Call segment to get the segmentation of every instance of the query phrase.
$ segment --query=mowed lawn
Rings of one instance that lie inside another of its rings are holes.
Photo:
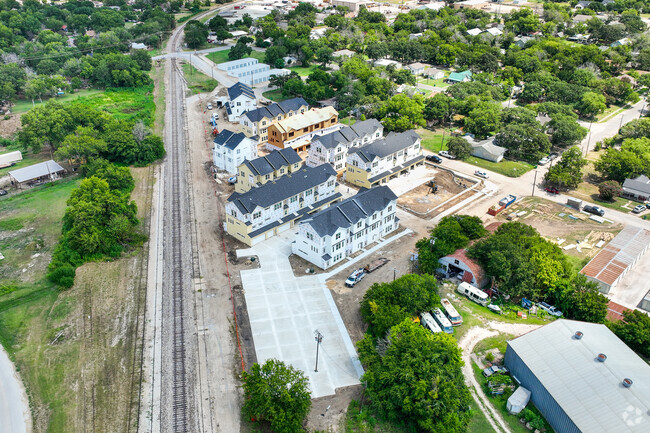
[[[505,160],[505,159],[498,163],[493,162],[472,156],[464,161],[467,162],[478,167],[498,173],[510,177],[518,177],[531,170],[536,167],[528,163],[521,161],[515,161]]]
[[[451,137],[452,136],[450,130],[444,130],[444,139],[443,136],[443,130],[441,129],[434,131],[427,129],[419,128],[415,131],[423,138],[421,143],[424,148],[432,152],[436,153],[442,150],[446,150],[448,149],[446,144]]]
[[[212,52],[206,55],[206,57],[216,64],[218,64],[230,61],[228,57],[229,49],[224,50]],[[259,62],[263,62],[265,57],[265,52],[252,51],[250,55],[244,58],[254,58],[259,60]]]
[[[262,93],[263,96],[272,101],[276,102],[280,102],[287,99],[282,94],[282,90],[278,89],[267,91]]]

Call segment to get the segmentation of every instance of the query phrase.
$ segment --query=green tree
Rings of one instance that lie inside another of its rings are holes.
[[[588,132],[587,128],[581,126],[573,118],[562,116],[557,116],[549,122],[548,126],[551,133],[551,143],[555,146],[565,148],[579,144],[586,136]]]
[[[102,158],[98,158],[90,161],[82,166],[81,171],[84,177],[88,178],[93,176],[105,180],[108,184],[111,190],[118,191],[125,193],[129,193],[133,190],[135,183],[129,168],[117,166]]]
[[[498,104],[482,102],[475,108],[470,111],[464,122],[467,131],[473,134],[480,139],[485,139],[494,132],[497,131],[500,125],[501,109]]]
[[[29,149],[35,153],[39,152],[43,145],[47,145],[56,150],[66,136],[70,133],[74,123],[70,115],[63,105],[55,101],[48,101],[48,102],[32,109],[21,117],[21,122],[22,128],[19,132],[18,137],[20,142],[25,149]]]
[[[107,145],[105,141],[98,137],[97,131],[91,128],[78,126],[74,134],[68,135],[64,140],[55,153],[56,158],[65,159],[76,165],[82,164],[91,158],[95,158],[107,152]]]
[[[592,117],[599,113],[603,112],[606,108],[605,97],[604,95],[593,92],[585,92],[582,97],[578,106],[578,110],[585,116]]]
[[[599,199],[606,201],[612,201],[616,197],[620,195],[622,191],[620,183],[614,180],[605,181],[601,182],[598,186],[599,190]]]
[[[229,60],[237,60],[249,56],[252,51],[252,48],[248,46],[240,40],[229,50],[228,55]]]
[[[631,311],[627,311],[623,313],[624,319],[621,321],[610,324],[611,330],[633,350],[645,358],[650,358],[650,317],[642,312],[635,310]]]
[[[458,159],[463,160],[467,159],[471,154],[472,148],[471,144],[465,139],[461,137],[454,136],[446,143],[450,153],[458,158]]]
[[[650,167],[648,163],[650,156],[650,139],[646,138],[640,138],[636,139],[627,139],[623,141],[620,150],[610,147],[606,151],[595,164],[595,168],[599,172],[606,178],[611,180],[615,180],[622,183],[625,179],[637,177],[641,174],[650,175]]]
[[[184,33],[185,41],[188,47],[192,49],[198,48],[207,42],[207,38],[209,33],[208,27],[199,21],[197,20],[191,20],[186,23],[184,29]]]
[[[405,319],[416,315],[421,312],[431,310],[440,300],[437,290],[437,283],[435,277],[428,275],[407,274],[390,283],[375,283],[365,294],[361,303],[361,314],[363,318],[369,325],[369,332],[378,337],[383,337],[391,327],[401,322]]]
[[[517,159],[523,159],[534,163],[538,161],[540,157],[548,153],[550,149],[551,145],[547,135],[541,131],[539,126],[528,124],[521,124],[513,123],[505,126],[495,137],[494,143],[507,149],[509,157]]]
[[[465,384],[461,369],[463,364],[459,347],[453,337],[443,333],[433,334],[418,324],[407,319],[392,328],[386,340],[382,340],[375,346],[373,339],[368,335],[358,343],[359,356],[366,370],[362,380],[366,385],[366,390],[373,406],[381,416],[393,421],[408,424],[409,430],[436,433],[464,433],[471,416],[469,408],[471,397]]]
[[[582,156],[581,150],[576,145],[563,153],[561,159],[547,171],[544,178],[545,184],[563,189],[575,189],[582,180],[582,171],[587,162]]]
[[[432,97],[427,99],[423,113],[425,118],[430,121],[443,124],[449,121],[450,118],[453,113],[452,103],[453,99],[445,94],[443,93],[437,93]]]
[[[311,407],[311,401],[308,380],[302,371],[275,359],[269,359],[263,365],[253,364],[250,373],[242,371],[242,379],[245,399],[242,408],[242,413],[249,417],[262,422],[268,422],[272,431],[279,433],[292,433],[303,432],[302,423],[308,414]]]
[[[315,55],[316,59],[322,66],[324,68],[326,67],[328,63],[330,63],[333,59],[332,53],[334,52],[331,48],[327,47],[321,47],[316,51]]]
[[[584,275],[579,273],[570,278],[563,278],[558,280],[549,288],[548,299],[559,309],[563,312],[563,317],[595,323],[603,323],[606,319],[608,299],[600,293],[598,284],[592,281],[588,281]]]
[[[376,113],[376,117],[380,118],[382,123],[387,131],[403,131],[414,128],[418,126],[424,126],[426,123],[423,116],[424,104],[423,96],[415,94],[412,98],[404,94],[399,94],[394,96],[380,106]]]

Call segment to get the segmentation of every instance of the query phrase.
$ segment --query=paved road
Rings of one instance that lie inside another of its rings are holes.
[[[4,349],[0,345],[0,431],[3,433],[26,433],[31,432],[31,416],[27,396],[20,379],[13,365]]]

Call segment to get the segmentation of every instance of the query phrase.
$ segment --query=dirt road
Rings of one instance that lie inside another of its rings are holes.
[[[511,433],[511,432],[500,413],[496,410],[488,399],[474,375],[470,356],[474,347],[482,340],[500,333],[506,333],[519,336],[540,327],[537,325],[513,324],[498,322],[487,322],[484,327],[473,327],[459,340],[459,345],[463,353],[462,357],[464,361],[463,372],[467,384],[474,399],[481,410],[485,415],[495,432],[502,433]]]

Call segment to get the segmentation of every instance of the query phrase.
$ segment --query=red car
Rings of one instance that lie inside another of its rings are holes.
[[[553,187],[549,187],[545,188],[545,191],[552,194],[559,194],[559,190],[557,188]]]

